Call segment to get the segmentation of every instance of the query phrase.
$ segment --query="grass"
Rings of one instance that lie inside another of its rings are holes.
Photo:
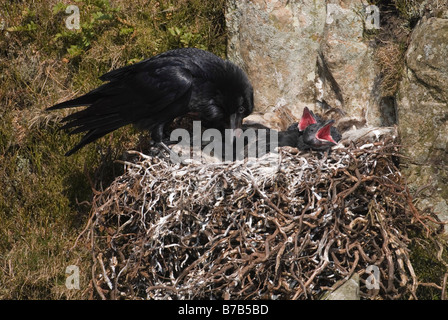
[[[71,157],[62,156],[80,139],[58,130],[58,122],[68,111],[48,113],[43,110],[56,103],[91,90],[100,83],[98,77],[109,70],[135,62],[172,48],[192,46],[205,49],[225,57],[224,0],[200,1],[196,0],[126,1],[88,0],[70,2],[78,5],[80,16],[80,29],[67,30],[64,21],[71,15],[65,12],[67,2],[53,0],[42,2],[25,0],[0,3],[0,161],[0,268],[0,299],[86,299],[90,281],[90,252],[81,244],[71,250],[77,236],[83,229],[88,218],[93,191],[105,188],[121,171],[121,165],[114,164],[113,160],[121,158],[124,150],[138,147],[139,135],[131,128],[124,128],[85,148]],[[80,267],[80,290],[70,290],[65,287],[66,269],[70,264]]]
[[[404,57],[405,51],[403,45],[390,41],[391,42],[386,42],[381,45],[377,47],[375,54],[376,61],[380,68],[382,77],[380,87],[382,97],[394,96],[398,89],[402,76],[404,68]]]
[[[439,242],[439,244],[424,237],[416,236],[410,246],[411,252],[411,258],[415,267],[415,271],[419,276],[419,280],[423,283],[430,283],[443,284],[443,280],[448,274],[448,255],[445,248],[441,247]],[[440,288],[436,288],[428,285],[429,286],[421,286],[416,292],[420,300],[441,300],[441,292]],[[445,292],[445,299],[448,298]],[[446,247],[446,241],[444,243]]]

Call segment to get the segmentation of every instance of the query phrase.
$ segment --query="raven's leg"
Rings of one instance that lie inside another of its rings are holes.
[[[170,154],[172,153],[172,151],[163,141],[163,135],[164,127],[166,123],[162,123],[157,125],[152,129],[151,134],[151,138],[154,142],[156,144],[161,148],[166,151]]]
[[[162,141],[156,143],[158,144],[158,145],[166,151],[171,154],[172,150]]]

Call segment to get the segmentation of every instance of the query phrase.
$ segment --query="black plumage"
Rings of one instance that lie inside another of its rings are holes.
[[[330,131],[330,135],[326,136],[326,140],[335,144],[341,140],[342,136],[337,128],[333,126],[334,122],[333,120],[329,126],[328,121],[326,122],[306,107],[305,106],[300,122],[296,122],[289,126],[285,132],[295,132],[295,134],[289,133],[288,135],[284,134],[290,141],[294,141],[290,137],[296,137],[296,141],[301,143],[298,146],[299,149],[313,149],[318,150],[321,148],[321,144],[317,140],[313,140],[316,136],[317,132],[321,129],[323,129],[327,124]],[[281,139],[279,134],[279,145]],[[304,136],[305,132],[307,133],[305,138]],[[293,146],[290,144],[284,144],[286,145]],[[302,136],[300,141],[298,139]],[[284,142],[287,142],[286,138]],[[304,140],[306,142],[304,145]],[[322,130],[321,133],[322,136]]]
[[[199,117],[204,126],[220,129],[231,128],[235,130],[241,127],[242,119],[253,111],[253,89],[245,73],[237,66],[230,61],[224,60],[209,52],[193,48],[184,48],[168,51],[135,64],[111,71],[100,77],[106,83],[82,96],[53,106],[49,110],[82,106],[88,107],[64,118],[65,125],[61,129],[72,129],[71,134],[86,132],[79,143],[65,155],[69,156],[87,144],[125,125],[132,124],[138,128],[150,130],[152,140],[163,145],[164,137],[164,127],[178,117],[191,113]]]

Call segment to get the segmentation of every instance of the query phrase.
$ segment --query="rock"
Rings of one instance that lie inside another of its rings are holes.
[[[249,125],[261,124],[262,125],[279,131],[284,130],[287,125],[286,121],[285,121],[278,116],[277,113],[269,112],[264,113],[256,112],[248,116],[249,117],[244,118],[243,123]],[[295,122],[294,119],[290,119],[289,124]]]
[[[247,1],[227,0],[226,17],[229,35],[228,57],[246,70],[254,87],[255,95],[255,110],[261,114],[252,120],[282,131],[290,124],[300,118],[305,106],[320,114],[341,109],[343,118],[338,118],[336,124],[342,132],[354,126],[358,129],[366,126],[372,128],[382,126],[391,127],[398,121],[403,153],[402,170],[408,178],[411,191],[421,191],[420,208],[430,207],[444,219],[448,219],[448,59],[448,32],[447,5],[431,0],[424,1],[417,11],[417,18],[423,16],[413,32],[405,60],[405,70],[396,97],[382,97],[379,89],[381,76],[375,61],[373,45],[363,36],[369,19],[365,5],[356,0],[335,0],[330,2],[322,0],[286,1],[276,0],[259,0]],[[325,100],[328,104],[316,104],[317,100]]]
[[[407,51],[405,73],[401,82],[397,98],[398,123],[402,146],[403,155],[407,157],[403,159],[402,170],[407,177],[412,192],[427,186],[421,193],[423,200],[418,203],[421,209],[425,207],[430,207],[444,220],[448,219],[448,62],[448,19],[432,18],[422,19],[412,33],[410,45]]]
[[[335,290],[331,292],[324,296],[323,300],[360,300],[359,287],[359,277],[358,273],[354,273],[352,277],[349,279],[343,284]]]
[[[373,142],[383,141],[385,137],[391,137],[392,141],[394,141],[398,138],[397,127],[365,127],[358,129],[354,128],[350,130],[344,132],[341,139],[340,144],[347,146],[352,142],[375,143]]]
[[[323,0],[286,1],[274,0],[262,0],[247,1],[227,0],[226,20],[229,34],[228,51],[228,58],[245,69],[254,87],[255,99],[255,110],[264,113],[268,112],[273,113],[280,109],[286,109],[298,120],[305,106],[314,111],[323,111],[314,103],[319,99],[324,99],[333,107],[341,108],[346,114],[360,122],[375,126],[383,125],[385,121],[382,117],[379,97],[375,94],[378,72],[374,62],[373,49],[363,37],[365,7],[357,0],[337,1],[330,4]]]
[[[380,106],[380,96],[376,88],[379,70],[375,63],[374,48],[364,37],[364,24],[365,16],[359,13],[366,13],[366,8],[358,1],[345,1],[338,4],[329,4],[327,10],[327,22],[325,26],[321,48],[322,55],[320,65],[327,69],[320,73],[323,87],[321,96],[331,105],[337,107],[342,107],[345,113],[358,120],[365,119],[368,125],[377,126],[383,125],[382,113]]]

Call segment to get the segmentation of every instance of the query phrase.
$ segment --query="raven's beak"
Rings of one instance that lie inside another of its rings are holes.
[[[242,114],[238,113],[235,113],[230,116],[231,140],[233,141],[234,137],[240,138],[239,137],[241,136],[242,132],[242,118],[243,120]]]
[[[331,128],[335,121],[333,120],[328,120],[318,131],[316,134],[316,138],[321,141],[329,142],[334,144],[338,144],[337,143],[333,138],[331,135]]]

